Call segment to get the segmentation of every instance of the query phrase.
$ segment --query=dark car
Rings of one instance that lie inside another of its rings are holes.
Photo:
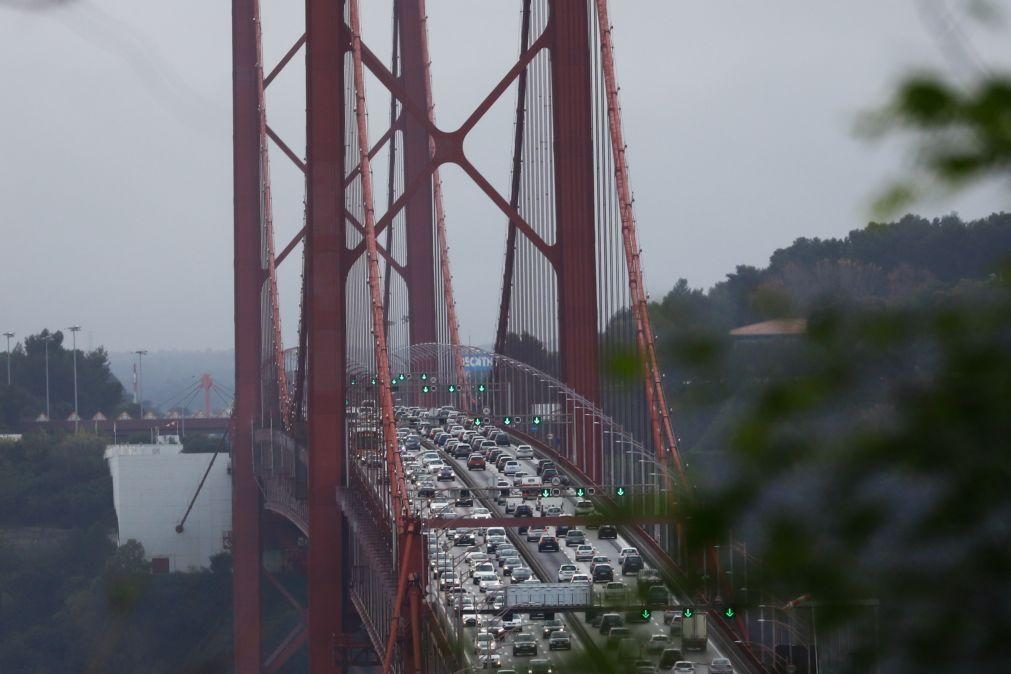
[[[476,537],[471,533],[462,533],[455,536],[454,541],[454,546],[458,547],[471,546],[476,545]]]
[[[597,564],[594,568],[592,574],[592,579],[594,583],[610,582],[614,580],[613,568],[608,564]]]
[[[513,642],[512,653],[514,657],[522,655],[529,656],[536,656],[538,652],[538,644],[536,639],[533,634],[521,632],[515,635]]]
[[[451,481],[455,479],[454,473],[452,469],[448,467],[440,469],[440,470],[437,476],[437,481]]]
[[[628,555],[625,559],[621,567],[622,575],[626,575],[631,573],[635,573],[641,570],[644,565],[641,556],[635,555]]]
[[[603,540],[616,540],[618,536],[617,528],[613,525],[606,524],[599,526],[598,535],[598,539]]]
[[[506,447],[510,446],[510,439],[508,435],[504,432],[499,432],[494,438],[494,442],[499,446]]]
[[[683,655],[681,649],[677,648],[668,648],[663,650],[660,656],[658,665],[661,670],[666,671],[671,669],[676,662],[683,660]]]
[[[471,449],[466,445],[461,443],[454,446],[453,450],[453,457],[457,459],[467,458],[471,454]]]
[[[469,489],[461,489],[455,501],[455,505],[459,507],[473,507],[474,501]]]
[[[557,525],[556,528],[556,535],[560,537],[565,537],[573,527],[570,525]]]
[[[545,469],[550,468],[557,468],[555,462],[548,460],[540,460],[537,465],[537,475],[542,475]]]
[[[538,543],[538,552],[545,552],[550,551],[555,552],[559,552],[559,545],[557,539],[552,536],[542,536]]]
[[[473,453],[469,455],[467,463],[468,470],[486,470],[486,460],[481,454]]]
[[[434,498],[436,493],[435,484],[432,482],[422,482],[418,489],[418,496],[424,498]]]
[[[666,588],[661,585],[653,585],[648,588],[646,595],[646,601],[648,607],[655,608],[663,608],[668,606],[672,603]]]
[[[550,637],[553,632],[562,630],[564,629],[564,625],[562,621],[558,619],[553,619],[545,622],[542,631],[542,638],[547,639]]]
[[[533,510],[531,506],[526,504],[521,504],[516,507],[514,513],[514,517],[520,518],[522,517],[533,518]]]

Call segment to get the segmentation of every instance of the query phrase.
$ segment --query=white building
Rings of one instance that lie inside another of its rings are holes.
[[[155,572],[186,571],[209,567],[211,556],[230,548],[231,520],[231,480],[228,454],[219,454],[213,464],[190,512],[182,532],[176,530],[214,455],[205,453],[183,455],[179,436],[159,436],[156,444],[107,446],[105,453],[113,480],[114,504],[118,521],[119,540],[121,544],[133,538],[142,544]]]

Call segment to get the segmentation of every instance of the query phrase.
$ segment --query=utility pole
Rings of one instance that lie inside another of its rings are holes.
[[[15,335],[15,333],[9,331],[2,334],[6,338],[7,360],[7,385],[10,386],[11,384],[11,364],[10,345],[10,341]]]
[[[142,373],[142,360],[143,356],[148,354],[148,350],[137,350],[134,352],[138,357],[138,393],[139,417],[143,420],[143,407],[142,384],[143,380]]]
[[[75,434],[77,431],[80,418],[79,414],[78,395],[78,382],[76,356],[77,351],[76,346],[76,333],[81,330],[81,326],[75,325],[68,328],[72,333],[73,365],[74,404]]]

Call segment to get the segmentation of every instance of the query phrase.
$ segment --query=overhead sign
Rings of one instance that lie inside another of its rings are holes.
[[[490,355],[466,355],[462,357],[465,370],[469,373],[479,373],[490,372],[494,363],[494,357]]]

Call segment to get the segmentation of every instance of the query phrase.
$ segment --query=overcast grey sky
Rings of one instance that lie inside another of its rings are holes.
[[[79,0],[47,12],[22,10],[45,0],[0,0],[0,55],[4,89],[0,115],[0,328],[21,334],[81,323],[93,344],[115,349],[228,348],[232,340],[230,61],[230,3],[225,0]],[[898,142],[872,146],[852,135],[858,113],[881,103],[899,77],[913,68],[931,66],[959,74],[925,27],[915,0],[771,1],[610,0],[623,111],[648,290],[661,296],[681,275],[697,286],[710,286],[739,263],[764,264],[771,252],[800,236],[838,236],[866,223],[871,195],[902,169],[908,148]],[[428,0],[433,78],[439,125],[453,127],[503,73],[518,48],[519,4],[516,0]],[[463,336],[476,344],[490,340],[496,315],[504,234],[503,219],[454,167],[444,173],[452,257]],[[466,147],[476,164],[507,194],[513,99],[508,94],[480,125]],[[303,73],[297,61],[269,90],[269,120],[293,147],[303,147]],[[285,241],[301,226],[301,179],[282,156],[272,156],[278,238]],[[266,62],[273,63],[299,35],[303,2],[264,0]],[[918,206],[928,217],[955,210],[970,218],[1008,207],[1003,187],[994,185],[961,196]],[[964,22],[969,42],[991,68],[1011,66],[1007,23],[990,28]],[[388,54],[389,1],[362,0],[366,39],[379,54]],[[379,135],[388,100],[373,79],[369,88],[373,135]],[[297,264],[289,264],[282,279],[283,301],[296,308]],[[296,316],[285,314],[285,335],[293,335]]]

